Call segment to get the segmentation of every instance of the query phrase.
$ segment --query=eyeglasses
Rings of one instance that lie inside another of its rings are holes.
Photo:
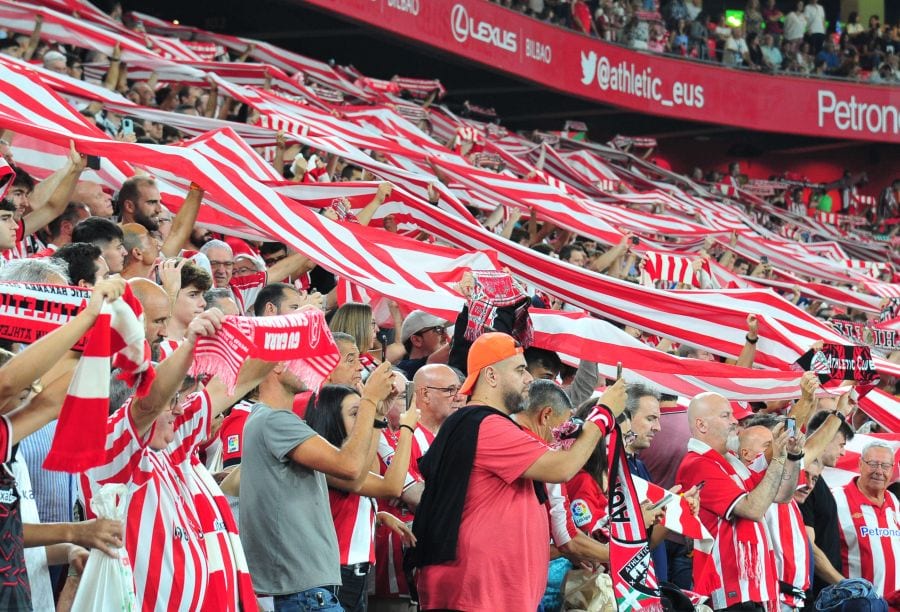
[[[454,385],[456,386],[442,387],[427,386],[424,388],[439,391],[445,394],[454,395],[458,394],[461,387],[458,385]]]
[[[211,268],[222,267],[227,268],[231,268],[235,265],[233,261],[218,261],[210,260],[209,263]]]
[[[880,469],[884,471],[888,471],[892,469],[893,465],[892,463],[873,461],[863,461],[871,470]]]
[[[432,326],[434,327],[429,327],[421,330],[415,333],[414,335],[422,336],[423,335],[430,331],[432,331],[440,335],[444,335],[446,329],[442,326]]]
[[[279,262],[287,257],[286,253],[285,255],[278,255],[267,258],[263,258],[266,265],[271,266]]]

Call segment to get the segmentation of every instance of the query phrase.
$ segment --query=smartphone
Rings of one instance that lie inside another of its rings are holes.
[[[134,129],[133,120],[129,118],[123,118],[121,122],[121,131],[123,135],[130,135],[134,133]]]
[[[769,259],[768,256],[764,255],[763,254],[760,258],[760,262],[763,264],[767,264],[769,263]]]
[[[663,498],[648,508],[648,510],[655,510],[670,503],[676,496],[670,492],[667,491]]]
[[[793,418],[786,418],[785,422],[786,424],[785,426],[787,431],[790,438],[796,438],[796,420]]]
[[[616,380],[618,380],[622,378],[622,373],[623,369],[622,366],[622,362],[617,362]]]
[[[100,157],[96,156],[88,155],[86,158],[86,167],[93,170],[100,170]]]
[[[631,240],[632,245],[638,245],[640,241],[639,237],[637,236],[633,236],[632,235]]]
[[[378,335],[378,339],[381,346],[381,363],[384,363],[386,360],[386,348],[387,344],[386,340],[387,340],[386,336],[382,331]]]
[[[407,381],[405,391],[405,408],[407,412],[410,408],[415,392],[415,384],[411,381]]]

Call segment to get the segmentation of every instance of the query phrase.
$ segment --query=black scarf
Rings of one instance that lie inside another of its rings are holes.
[[[425,487],[419,504],[416,510],[412,529],[417,541],[416,547],[408,550],[405,562],[408,567],[420,567],[448,562],[455,560],[460,526],[469,480],[474,462],[480,423],[488,416],[499,415],[509,419],[509,415],[487,406],[467,406],[456,411],[444,422],[429,449],[418,461],[420,471],[425,480]],[[540,503],[546,503],[547,497],[543,483],[534,481],[536,497]]]

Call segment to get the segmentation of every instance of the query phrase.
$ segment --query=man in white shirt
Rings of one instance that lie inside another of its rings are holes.
[[[724,50],[723,63],[730,66],[734,66],[749,65],[749,49],[744,38],[743,27],[732,28],[732,36],[727,39]]]

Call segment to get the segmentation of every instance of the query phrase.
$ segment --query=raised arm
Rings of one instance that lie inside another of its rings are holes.
[[[523,477],[548,483],[559,483],[568,481],[584,466],[599,441],[606,433],[605,429],[614,425],[610,423],[606,423],[601,419],[588,418],[580,435],[568,450],[548,451],[536,460],[524,473]],[[625,380],[620,379],[606,390],[598,401],[598,406],[606,406],[612,414],[613,419],[623,412],[625,407]]]
[[[361,225],[368,225],[375,213],[388,196],[392,193],[393,185],[389,182],[380,182],[375,195],[371,201],[357,214],[357,219]]]
[[[759,484],[736,504],[733,513],[738,516],[761,523],[770,506],[775,500],[781,484],[781,480],[785,470],[787,433],[781,423],[772,431],[775,438],[772,446],[773,455],[763,479]]]
[[[175,257],[179,255],[183,246],[188,240],[197,218],[204,193],[203,188],[192,182],[186,197],[173,219],[171,231],[161,248],[162,254],[167,257]]]
[[[748,368],[752,367],[756,352],[756,346],[759,338],[758,333],[758,320],[755,314],[749,314],[747,317],[748,332],[745,338],[745,343],[735,365]]]
[[[120,279],[103,280],[96,285],[85,309],[64,325],[32,344],[5,364],[0,370],[0,413],[13,401],[17,401],[18,395],[35,381],[48,372],[94,324],[105,299],[111,301],[119,298],[125,291],[125,282]]]
[[[386,361],[372,372],[366,382],[353,429],[340,450],[319,436],[314,436],[300,444],[291,451],[290,456],[294,462],[329,475],[351,481],[359,479],[368,469],[371,464],[370,450],[373,443],[373,424],[378,406],[392,391],[392,366]]]
[[[86,158],[78,153],[75,148],[74,142],[70,142],[70,150],[66,165],[53,176],[58,176],[58,182],[49,195],[36,197],[32,203],[32,212],[26,215],[23,219],[25,235],[29,235],[43,228],[60,215],[66,208],[81,174],[85,167]]]
[[[182,384],[192,362],[197,339],[202,336],[213,336],[220,327],[224,316],[217,308],[213,308],[194,318],[188,326],[186,338],[171,355],[160,363],[156,370],[156,377],[145,397],[134,399],[130,408],[138,437],[142,437],[151,427],[156,418],[168,407],[171,400]]]

